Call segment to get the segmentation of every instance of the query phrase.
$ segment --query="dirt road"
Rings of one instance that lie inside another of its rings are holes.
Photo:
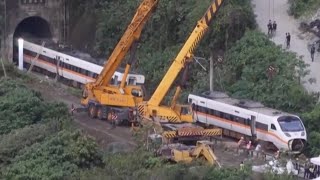
[[[319,92],[320,90],[320,53],[316,53],[315,58],[315,62],[311,62],[310,49],[310,45],[318,39],[312,34],[308,33],[303,33],[298,29],[300,25],[301,20],[297,20],[292,17],[288,15],[287,11],[289,7],[287,0],[252,0],[252,2],[256,16],[256,20],[258,24],[261,31],[267,34],[267,24],[269,20],[276,21],[278,25],[276,35],[271,40],[280,46],[285,47],[285,35],[288,31],[291,35],[291,47],[287,50],[297,53],[298,57],[301,56],[305,63],[310,64],[310,75],[304,78],[305,84],[304,83],[305,88],[309,91]],[[309,83],[310,78],[315,78],[317,82],[312,84]]]
[[[113,128],[108,122],[104,122],[96,119],[91,119],[84,113],[74,113],[74,125],[79,128],[96,139],[97,143],[105,149],[119,148],[124,151],[132,149],[136,144],[134,141],[130,131],[130,128],[126,127],[119,127]],[[45,100],[51,102],[55,101],[60,102],[67,104],[70,110],[73,103],[76,107],[80,105],[80,98],[72,94],[70,88],[62,84],[56,83],[53,80],[45,78],[45,77],[33,74],[32,75],[35,79],[30,83],[25,84],[30,88],[40,92]]]

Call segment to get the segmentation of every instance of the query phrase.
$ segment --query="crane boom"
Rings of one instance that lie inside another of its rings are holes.
[[[197,46],[207,30],[210,23],[214,16],[215,16],[223,1],[224,0],[215,0],[208,9],[203,17],[198,21],[196,26],[186,42],[182,48],[162,80],[149,101],[148,100],[148,105],[155,106],[159,106],[161,102],[165,96],[168,92],[169,89],[177,77],[180,72],[184,67],[188,59],[192,58],[194,52]]]
[[[134,121],[133,110],[137,104],[143,101],[143,89],[141,86],[134,83],[126,82],[131,64],[131,60],[127,63],[120,86],[118,84],[118,79],[115,77],[116,83],[114,84],[111,83],[112,77],[130,49],[134,51],[135,47],[134,44],[139,40],[143,28],[157,6],[159,0],[142,0],[131,22],[128,26],[126,30],[107,61],[95,82],[87,83],[84,88],[81,100],[81,103],[84,109],[88,111],[88,115],[92,118],[98,118],[102,120],[108,120],[113,121],[117,120],[117,122],[122,123]],[[117,111],[118,115],[112,115]]]
[[[103,86],[107,85],[110,81],[111,80],[113,75],[120,64],[129,50],[134,41],[140,38],[141,32],[144,26],[144,25],[151,15],[153,11],[158,3],[158,0],[144,0],[140,5],[135,15],[127,29],[110,56],[106,64],[100,74],[96,80],[93,85],[94,87]]]

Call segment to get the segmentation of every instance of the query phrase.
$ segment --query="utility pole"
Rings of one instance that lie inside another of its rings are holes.
[[[213,59],[213,53],[211,53],[210,58],[210,92],[213,92],[214,88],[213,82],[214,74],[213,75],[214,71],[213,72],[214,69],[214,59],[213,61],[214,57]]]
[[[6,55],[6,47],[5,49],[6,45],[6,41],[7,27],[7,13],[6,0],[4,0],[4,5],[3,3],[4,7],[4,30],[2,43],[3,47],[1,47],[2,49],[2,58],[7,58]]]

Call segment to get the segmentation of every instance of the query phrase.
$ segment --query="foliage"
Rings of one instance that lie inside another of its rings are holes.
[[[289,14],[295,16],[293,17],[297,18],[301,16],[304,15],[309,12],[316,11],[320,5],[320,1],[318,0],[289,0],[289,4],[290,6],[289,10]]]
[[[15,130],[8,134],[0,136],[0,167],[2,164],[2,166],[10,164],[15,157],[19,152],[21,150],[25,148],[43,140],[48,136],[58,131],[58,130],[57,126],[55,122],[51,122],[50,124],[40,124],[28,126],[21,129],[19,129]]]
[[[248,31],[242,39],[237,42],[228,52],[224,66],[225,75],[223,79],[225,83],[224,85],[229,92],[235,97],[255,100],[261,102],[267,106],[291,112],[300,112],[308,110],[314,106],[314,97],[307,94],[307,93],[303,88],[299,81],[304,73],[306,66],[301,59],[297,59],[295,54],[285,51],[270,41],[268,39],[264,34],[256,31]],[[274,67],[276,70],[269,74],[268,70],[270,66]],[[298,73],[296,69],[298,69],[300,73]]]
[[[122,179],[161,180],[163,179],[168,180],[181,179],[185,180],[200,179],[206,180],[217,179],[227,179],[232,180],[241,179],[249,179],[251,171],[250,172],[250,167],[245,168],[245,170],[233,169],[224,168],[220,169],[214,166],[198,165],[194,163],[188,164],[181,163],[175,164],[170,164],[167,162],[162,162],[161,159],[155,157],[150,153],[144,150],[138,149],[140,150],[125,154],[107,154],[105,159],[106,167],[102,169],[100,168],[96,168],[92,171],[85,171],[80,174],[81,179]]]
[[[21,151],[15,159],[13,164],[9,166],[3,174],[6,179],[54,179],[59,179],[75,175],[79,168],[89,168],[95,166],[103,166],[102,157],[93,139],[82,135],[78,132],[62,131],[42,143],[37,143],[32,146]]]
[[[263,174],[261,178],[258,179],[265,180],[295,180],[299,178],[293,175],[285,174],[280,175],[272,173],[273,172],[269,172],[264,174]]]
[[[45,105],[42,100],[39,94],[31,90],[26,89],[24,86],[18,83],[4,79],[0,79],[0,121],[1,119],[0,128],[0,134],[9,133],[11,130],[24,127],[24,126],[40,122],[45,109]]]
[[[138,47],[137,56],[139,61],[136,69],[146,76],[147,91],[152,93],[157,86],[173,60],[177,55],[182,45],[208,7],[211,1],[197,1],[193,0],[179,1],[161,0],[158,5],[157,8],[146,25],[141,36],[140,43]],[[250,0],[241,1],[235,0],[227,0],[218,15],[213,21],[213,25],[211,25],[207,34],[197,51],[200,56],[210,56],[208,52],[222,49],[223,51],[228,46],[241,37],[247,28],[254,28],[255,24],[254,15],[250,4]],[[96,36],[96,51],[101,55],[108,57],[125,30],[133,15],[140,1],[123,0],[121,1],[105,1],[97,12],[100,18]],[[203,90],[208,87],[208,83],[198,80],[208,77],[207,72],[203,72],[198,65],[192,65],[194,68],[191,76],[189,91],[193,89]],[[124,11],[128,13],[121,13]]]
[[[320,148],[319,150],[320,144],[320,131],[319,133],[320,126],[319,122],[318,122],[320,118],[320,105],[318,104],[309,112],[302,114],[302,117],[304,121],[304,123],[307,129],[308,139],[308,141],[309,145],[307,150],[305,151],[309,153],[309,155],[314,155],[318,156],[320,153]]]
[[[95,166],[103,166],[102,155],[93,139],[78,132],[72,132],[67,128],[70,123],[70,117],[66,105],[61,103],[47,103],[43,101],[39,93],[28,89],[18,80],[6,79],[0,79],[0,131],[2,135],[0,135],[0,179],[59,179],[74,175],[82,169],[88,169]]]

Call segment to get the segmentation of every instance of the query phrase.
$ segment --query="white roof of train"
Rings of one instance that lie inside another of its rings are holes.
[[[289,115],[293,115],[291,114],[274,109],[266,107],[262,104],[259,102],[254,101],[250,100],[240,100],[232,98],[231,98],[226,94],[222,92],[206,92],[201,95],[194,95],[190,94],[189,97],[192,98],[192,96],[197,96],[204,99],[207,99],[226,104],[240,108],[246,109],[257,113],[266,115],[271,116]]]
[[[102,68],[102,66],[97,65],[93,63],[88,62],[65,54],[52,50],[33,43],[27,42],[29,41],[24,41],[24,48],[36,52],[40,52],[42,47],[42,51],[41,54],[45,55],[51,58],[56,58],[56,56],[58,56],[62,58],[61,61],[65,62],[71,65],[74,65],[80,68],[85,69],[98,74],[101,72]]]
[[[100,74],[103,68],[104,67],[87,61],[85,61],[80,59],[60,52],[49,49],[33,43],[26,41],[24,41],[24,48],[30,50],[34,52],[40,52],[42,48],[42,50],[41,54],[43,54],[51,58],[56,58],[56,56],[58,56],[62,58],[63,62],[65,62],[71,65],[77,66],[77,67],[88,70],[95,73]],[[130,71],[129,75],[131,76],[135,75],[139,82],[143,82],[145,81],[145,77],[144,76]],[[118,75],[118,76],[122,76],[123,75],[118,73],[124,73],[124,69],[123,68],[119,68],[118,67],[117,72],[114,73]]]

